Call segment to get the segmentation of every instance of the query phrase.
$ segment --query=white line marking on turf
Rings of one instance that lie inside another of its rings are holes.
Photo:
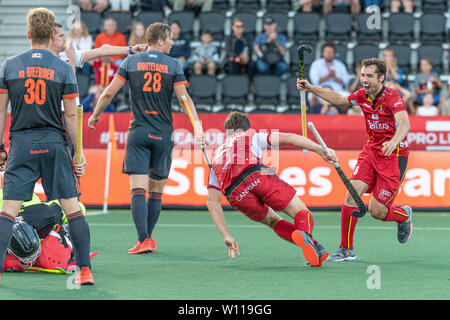
[[[157,227],[170,228],[214,228],[217,226],[210,224],[157,224]],[[99,227],[134,227],[134,224],[120,223],[89,223],[90,226]],[[450,231],[450,227],[415,227],[415,225],[412,229],[422,231]],[[370,226],[358,226],[357,229],[372,230],[397,230],[396,227]],[[267,228],[266,226],[260,225],[228,225],[228,227],[233,228]],[[340,226],[315,226],[315,228],[320,229],[340,229]]]

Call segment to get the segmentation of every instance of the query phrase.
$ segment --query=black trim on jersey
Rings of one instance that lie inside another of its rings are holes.
[[[372,102],[372,107],[374,111],[376,106],[376,101],[380,95],[384,92],[385,88],[384,84],[381,89],[377,94]],[[366,93],[366,99],[368,99],[368,95]]]

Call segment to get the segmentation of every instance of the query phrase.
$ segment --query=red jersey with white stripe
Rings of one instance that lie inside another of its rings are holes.
[[[359,105],[364,113],[366,128],[368,135],[367,145],[372,148],[378,150],[381,155],[382,144],[387,141],[391,140],[395,133],[398,125],[394,116],[397,112],[406,111],[404,103],[401,96],[396,90],[389,88],[383,87],[380,92],[376,97],[374,101],[367,97],[364,89],[362,88],[348,96],[348,101],[353,105]],[[397,147],[396,156],[408,156],[409,152],[407,139],[405,138]]]
[[[260,132],[250,129],[251,130],[237,132],[227,137],[224,143],[217,148],[211,162],[211,165],[213,170],[210,174],[208,187],[216,188],[223,192],[230,186],[232,182],[240,176],[244,172],[251,167],[260,164],[263,154],[264,149],[270,148],[269,138],[271,133],[265,132]]]

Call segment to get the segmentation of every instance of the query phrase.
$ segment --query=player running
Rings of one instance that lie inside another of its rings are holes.
[[[172,158],[173,141],[172,110],[171,98],[174,92],[180,104],[186,113],[185,107],[181,100],[181,96],[186,95],[188,102],[188,106],[197,123],[198,116],[194,105],[186,90],[187,83],[180,61],[167,56],[173,44],[171,30],[168,25],[161,23],[153,23],[147,28],[146,37],[149,48],[147,52],[137,54],[127,57],[121,64],[119,69],[110,85],[103,91],[92,115],[89,119],[89,126],[94,130],[101,113],[111,101],[115,95],[124,85],[127,80],[130,87],[131,109],[133,117],[126,145],[126,155],[124,160],[122,172],[129,175],[131,194],[131,209],[138,236],[138,242],[128,252],[132,254],[151,252],[156,249],[157,243],[152,237],[152,233],[160,215],[162,190],[169,174]],[[150,193],[146,202],[146,191],[147,187]],[[204,132],[200,128],[202,137]]]
[[[78,96],[75,76],[70,66],[48,51],[49,40],[53,35],[55,17],[53,12],[44,8],[30,9],[27,17],[28,35],[31,45],[31,50],[19,55],[7,59],[0,70],[0,141],[3,141],[8,102],[11,101],[10,155],[4,176],[3,202],[0,214],[0,272],[3,272],[3,261],[11,238],[14,219],[18,214],[23,202],[31,199],[36,181],[40,178],[48,200],[58,199],[67,216],[70,233],[76,254],[78,270],[75,282],[82,285],[93,285],[94,281],[90,267],[90,238],[89,227],[78,202],[79,190],[74,171],[79,177],[84,173],[85,163],[84,156],[82,164],[73,164],[68,151],[66,129],[72,141],[76,141],[77,129],[76,97]],[[67,128],[62,124],[61,99],[64,103]],[[6,153],[1,153],[0,166],[6,163]]]
[[[283,239],[296,244],[302,248],[303,254],[309,264],[313,266],[321,266],[323,260],[328,257],[328,251],[312,237],[314,221],[311,213],[303,202],[296,195],[296,190],[291,186],[276,176],[272,169],[265,167],[261,162],[264,149],[286,145],[291,145],[299,148],[303,148],[316,152],[326,161],[330,163],[337,161],[336,153],[330,149],[330,154],[325,154],[321,146],[304,137],[294,134],[277,132],[263,133],[251,129],[249,120],[245,114],[238,112],[230,112],[224,124],[227,134],[225,142],[217,148],[211,162],[212,169],[210,173],[208,188],[208,201],[207,206],[212,218],[224,240],[229,250],[229,257],[234,258],[236,254],[240,255],[238,244],[232,237],[225,221],[222,208],[220,202],[222,193],[226,195],[229,202],[235,209],[240,211],[252,220],[266,225],[273,229],[276,234]],[[281,218],[274,210],[282,211],[295,220],[293,224]]]
[[[410,206],[395,207],[393,203],[403,179],[406,168],[409,151],[406,136],[410,128],[408,115],[401,96],[396,90],[383,86],[386,76],[386,66],[384,61],[374,58],[362,60],[361,81],[363,87],[349,96],[343,96],[330,90],[311,85],[307,80],[297,80],[297,89],[304,89],[335,105],[342,107],[355,106],[360,106],[364,114],[368,139],[367,143],[360,154],[351,179],[351,183],[360,196],[365,193],[373,193],[368,208],[373,218],[385,221],[395,221],[398,225],[398,242],[405,243],[409,238],[412,231],[412,210]],[[348,261],[356,259],[353,248],[353,235],[358,218],[352,216],[352,211],[359,209],[348,191],[341,212],[341,242],[337,253],[329,257],[329,261]]]

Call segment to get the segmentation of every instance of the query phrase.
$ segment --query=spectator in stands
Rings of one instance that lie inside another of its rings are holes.
[[[415,113],[419,116],[438,116],[439,114],[439,109],[434,104],[434,98],[432,93],[428,93],[423,96],[422,102],[423,100],[422,105],[417,108],[417,113]]]
[[[312,105],[309,113],[316,114],[331,115],[335,115],[341,113],[341,108],[338,106],[333,105],[326,101],[316,96],[313,96],[314,98],[310,100],[315,104]],[[331,86],[325,86],[322,88],[325,88],[329,90],[331,90]]]
[[[175,21],[170,24],[171,28],[173,37],[173,44],[168,56],[178,59],[181,63],[184,71],[189,66],[187,61],[191,53],[190,44],[189,40],[181,36],[181,24],[177,21]]]
[[[323,7],[323,14],[327,14],[332,12],[336,10],[337,12],[340,8],[344,8],[345,11],[350,11],[354,20],[361,10],[361,7],[360,0],[324,0]]]
[[[95,71],[96,77],[96,82],[97,86],[104,88],[108,86],[112,80],[115,74],[119,68],[115,63],[111,62],[110,57],[101,57],[93,61],[93,67]]]
[[[129,46],[133,46],[137,44],[144,44],[146,43],[145,38],[146,29],[145,25],[141,22],[137,22],[133,25],[129,40]]]
[[[397,62],[394,51],[390,49],[385,49],[382,53],[383,61],[384,59],[387,69],[387,75],[385,85],[398,91],[401,95],[403,99],[409,113],[414,115],[415,111],[413,104],[413,97],[412,93],[409,89],[406,77],[404,74],[402,69],[397,67]]]
[[[439,93],[443,86],[442,82],[439,79],[439,75],[434,71],[432,71],[433,63],[433,59],[425,57],[420,60],[420,71],[417,75],[414,83],[414,87],[416,95],[416,104],[422,104],[423,96],[427,93],[432,93],[434,97],[434,104],[439,104],[440,97]]]
[[[440,115],[450,115],[450,80],[448,80],[447,87],[447,97],[441,101],[441,102],[439,105]]]
[[[108,6],[108,0],[74,0],[71,2],[75,5],[78,5],[81,9],[83,11],[95,11],[99,13],[103,13],[106,9]]]
[[[174,0],[173,3],[173,10],[176,11],[180,11],[195,10],[195,7],[200,7],[202,12],[204,12],[211,11],[213,6],[213,0]]]
[[[130,11],[130,7],[131,5],[130,0],[109,0],[111,10],[120,11],[118,10],[125,11]]]
[[[82,50],[84,51],[92,49],[93,45],[93,39],[89,33],[85,23],[81,21],[75,22],[66,39],[66,45],[72,44],[76,50]]]
[[[379,7],[381,11],[381,7],[383,6],[383,0],[362,0],[361,3],[363,10],[366,10],[368,7],[375,6]]]
[[[347,91],[345,89],[350,79],[347,69],[343,62],[335,58],[335,49],[333,44],[327,43],[322,48],[322,58],[315,60],[311,65],[309,75],[312,84],[318,86],[322,87],[327,85],[331,87],[333,91],[340,93],[344,93]]]
[[[189,61],[193,66],[194,70],[194,74],[199,75],[203,74],[203,70],[206,69],[208,75],[215,76],[217,66],[220,62],[219,48],[212,42],[213,38],[212,33],[208,30],[204,30],[200,36],[201,44],[195,48],[194,54],[190,57]]]
[[[84,51],[91,50],[93,45],[93,41],[84,22],[80,21],[75,22],[66,39],[66,44],[67,46],[71,43],[75,50],[80,50]],[[92,72],[91,62],[89,62],[82,65],[81,72],[87,76],[90,76]]]
[[[151,11],[160,12],[164,13],[164,14],[166,18],[170,15],[172,11],[167,0],[139,0],[139,3],[143,5],[144,5],[144,3],[146,8],[151,8]]]
[[[303,12],[310,12],[317,11],[318,13],[320,6],[320,0],[299,0],[300,6],[300,11]]]
[[[94,48],[99,48],[105,45],[118,46],[126,46],[126,39],[125,35],[117,31],[117,25],[116,21],[112,18],[107,18],[104,23],[104,32],[97,35],[95,42]],[[119,66],[125,56],[111,56],[109,60]]]
[[[88,95],[83,99],[81,103],[83,106],[83,111],[86,112],[92,112],[95,107],[98,100],[103,90],[103,88],[99,86],[95,85],[89,88]],[[104,112],[115,112],[115,108],[114,104],[110,103],[107,107]]]
[[[264,33],[257,35],[254,41],[254,51],[258,58],[256,64],[256,69],[259,74],[268,74],[273,73],[278,76],[284,75],[288,67],[284,60],[284,56],[286,51],[286,37],[282,34],[276,33],[277,24],[272,17],[266,17],[264,20]]]
[[[413,0],[391,0],[390,7],[390,12],[393,13],[397,13],[401,11],[400,9],[403,8],[403,12],[406,13],[412,14],[414,10],[414,4]]]
[[[231,74],[238,75],[247,73],[250,80],[252,79],[254,71],[253,63],[251,59],[252,55],[252,45],[251,36],[244,34],[245,24],[240,18],[234,18],[232,21],[232,33],[225,38],[225,50],[226,54],[224,64],[224,69],[227,74]]]

